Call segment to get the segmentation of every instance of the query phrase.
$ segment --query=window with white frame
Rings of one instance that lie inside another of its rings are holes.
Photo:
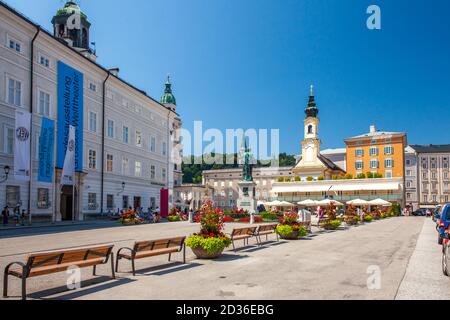
[[[113,164],[114,156],[111,154],[107,154],[106,161],[106,168],[107,172],[113,172]]]
[[[50,66],[50,60],[48,58],[41,54],[39,57],[39,64],[47,68],[51,67]]]
[[[355,156],[360,157],[364,156],[364,150],[361,148],[357,148],[359,149],[355,149]]]
[[[387,170],[385,174],[386,178],[390,178],[388,179],[392,178],[392,171],[388,170],[388,172]]]
[[[15,106],[21,106],[22,96],[21,97],[22,91],[22,85],[20,81],[10,78],[8,80],[8,103]]]
[[[155,152],[156,150],[156,138],[152,136],[150,139],[150,150],[151,152]]]
[[[129,128],[125,126],[123,126],[123,141],[124,143],[128,143],[129,141]]]
[[[128,158],[124,157],[122,159],[122,174],[124,175],[128,175],[129,173],[129,162]]]
[[[384,154],[387,155],[392,155],[394,152],[394,148],[391,146],[385,146],[384,150]]]
[[[165,181],[166,179],[166,169],[164,168],[163,167],[161,172],[162,174],[162,181]]]
[[[406,187],[409,188],[411,188],[412,184],[412,182],[411,181],[407,181],[406,183]]]
[[[38,196],[37,207],[39,209],[47,209],[50,207],[49,194],[49,189],[45,188],[38,188],[37,191],[37,198]]]
[[[95,193],[88,193],[88,208],[89,210],[93,210],[97,209],[97,203],[96,198],[97,200],[97,194]]]
[[[167,155],[167,144],[166,142],[162,142],[162,155],[165,156]]]
[[[410,170],[406,170],[406,176],[412,176],[412,171]]]
[[[376,147],[370,147],[369,152],[370,156],[377,156],[378,154],[378,148]]]
[[[141,177],[142,175],[142,163],[139,161],[135,161],[135,176],[137,177]]]
[[[156,170],[155,165],[151,165],[150,172],[150,177],[153,181],[155,178],[156,174]]]
[[[135,143],[137,147],[142,147],[142,135],[141,131],[137,130],[135,132]]]
[[[21,53],[22,49],[22,45],[19,41],[8,36],[8,42],[7,44],[8,48],[13,50],[19,53]]]
[[[96,84],[95,84],[91,82],[89,84],[89,89],[94,92],[98,91],[97,90],[97,88]]]
[[[408,166],[411,165],[411,160],[407,159],[406,162],[407,167]]]
[[[91,132],[97,132],[97,114],[94,112],[90,111],[89,116],[89,128]]]
[[[114,195],[110,194],[107,194],[107,205],[106,205],[108,210],[116,209],[114,207]]]
[[[370,168],[375,169],[379,168],[379,161],[377,160],[370,160]]]
[[[393,168],[394,166],[394,160],[390,159],[385,159],[384,164],[386,169],[387,168]]]
[[[96,169],[96,151],[91,149],[89,149],[88,156],[88,165],[89,169],[94,170]]]
[[[423,195],[423,202],[426,203],[428,202],[428,195]]]
[[[449,172],[447,171],[443,173],[443,176],[445,180],[449,179]]]
[[[42,115],[48,117],[50,116],[50,95],[47,93],[43,91],[39,90],[39,98],[38,113]]]
[[[7,154],[13,154],[14,148],[14,129],[10,127],[5,126],[4,129],[4,152]]]
[[[109,119],[108,121],[107,128],[107,134],[109,138],[114,138],[114,121]]]
[[[356,161],[355,164],[355,168],[358,170],[360,170],[364,168],[364,164],[363,161]]]

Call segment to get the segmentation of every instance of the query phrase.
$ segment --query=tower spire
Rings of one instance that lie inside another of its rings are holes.
[[[314,94],[314,87],[312,84],[310,87],[310,94],[308,103],[305,109],[305,113],[307,117],[317,117],[319,111],[316,104]]]

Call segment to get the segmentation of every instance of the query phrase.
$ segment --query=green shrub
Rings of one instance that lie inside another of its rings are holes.
[[[349,174],[347,174],[343,177],[348,180],[351,179],[353,179],[353,175],[348,173]]]
[[[286,237],[291,235],[294,231],[298,231],[298,238],[305,237],[308,233],[305,227],[304,226],[300,226],[296,227],[297,226],[283,225],[278,225],[276,229],[276,233],[282,236]]]
[[[363,173],[361,173],[357,175],[356,179],[366,179],[366,175]]]
[[[169,215],[167,218],[169,222],[174,222],[181,221],[181,217],[177,215]]]
[[[300,182],[301,180],[301,178],[297,176],[293,179],[297,182]]]
[[[274,221],[278,221],[278,217],[276,213],[269,212],[265,211],[267,212],[263,212],[259,214],[260,217],[265,220]]]
[[[374,178],[381,178],[384,176],[380,173],[375,173],[374,176]]]
[[[324,176],[319,176],[318,179],[318,181],[323,181],[324,180]]]
[[[327,221],[324,225],[324,227],[325,229],[334,230],[338,229],[341,225],[341,221],[339,220],[330,220],[332,221]]]
[[[278,179],[277,177],[277,182],[284,182],[284,178],[283,177],[279,177]]]
[[[369,214],[370,215],[365,215],[364,217],[364,221],[367,222],[372,222],[374,218],[373,217],[373,216]]]
[[[205,250],[209,254],[213,254],[217,252],[222,250],[231,245],[231,239],[227,237],[209,237],[207,238],[200,235],[193,235],[188,237],[186,241],[186,246],[187,246],[193,249],[197,248],[201,248]]]
[[[369,179],[373,179],[374,177],[374,173],[370,172],[367,172],[366,177]]]
[[[291,179],[289,177],[285,177],[284,180],[284,182],[291,182]]]

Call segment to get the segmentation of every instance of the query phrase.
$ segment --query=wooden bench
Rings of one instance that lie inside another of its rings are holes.
[[[79,249],[74,249],[35,253],[29,255],[25,263],[19,262],[10,263],[5,269],[4,274],[4,282],[3,295],[6,299],[8,295],[8,278],[10,275],[22,279],[22,299],[26,300],[26,281],[28,278],[51,274],[65,271],[71,267],[76,267],[81,268],[93,266],[93,275],[96,276],[96,266],[107,263],[111,260],[112,278],[115,278],[114,267],[114,259],[112,251],[113,245],[104,246],[90,247]]]
[[[116,272],[118,272],[118,268],[119,260],[123,258],[131,261],[133,277],[136,274],[135,269],[135,260],[140,259],[161,255],[169,254],[169,262],[171,258],[171,254],[183,251],[183,263],[187,262],[185,256],[185,241],[186,237],[177,237],[173,238],[163,239],[156,240],[135,242],[133,249],[126,247],[120,248],[117,253],[116,262]],[[124,250],[129,251],[123,253]]]
[[[255,236],[256,234],[257,227],[244,227],[246,228],[241,228],[233,229],[232,233],[230,233],[231,238],[233,247],[233,249],[236,253],[236,250],[234,242],[236,240],[244,240],[244,246],[249,244],[248,243],[248,239]]]
[[[276,234],[276,229],[278,225],[278,224],[275,223],[273,224],[260,225],[257,230],[255,235],[259,241],[260,246],[262,242],[261,240],[261,236],[265,235],[266,237],[266,241],[268,241],[268,236],[271,234],[275,234],[277,239],[277,241],[279,241],[279,237],[277,233]]]

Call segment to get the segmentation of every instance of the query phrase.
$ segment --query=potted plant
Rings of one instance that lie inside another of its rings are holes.
[[[364,221],[367,222],[372,222],[374,218],[373,217],[371,214],[368,214],[364,216]]]
[[[291,240],[295,240],[306,236],[308,233],[306,229],[302,224],[298,222],[298,214],[295,212],[286,212],[280,219],[280,225],[278,225],[276,229],[276,233],[283,239]]]
[[[219,257],[222,253],[224,249],[231,245],[231,239],[223,233],[224,221],[223,222],[224,215],[222,210],[218,208],[214,208],[211,201],[208,201],[201,207],[198,219],[201,225],[201,229],[199,233],[189,236],[186,241],[186,245],[191,248],[196,257],[200,259],[211,259]]]
[[[347,210],[346,214],[344,216],[344,222],[348,225],[357,225],[360,219],[357,214],[356,208],[354,206],[350,206]]]
[[[122,211],[121,216],[121,217],[118,221],[124,225],[133,225],[142,223],[143,221],[142,219],[138,217],[137,213],[132,209],[130,207],[130,209]]]

